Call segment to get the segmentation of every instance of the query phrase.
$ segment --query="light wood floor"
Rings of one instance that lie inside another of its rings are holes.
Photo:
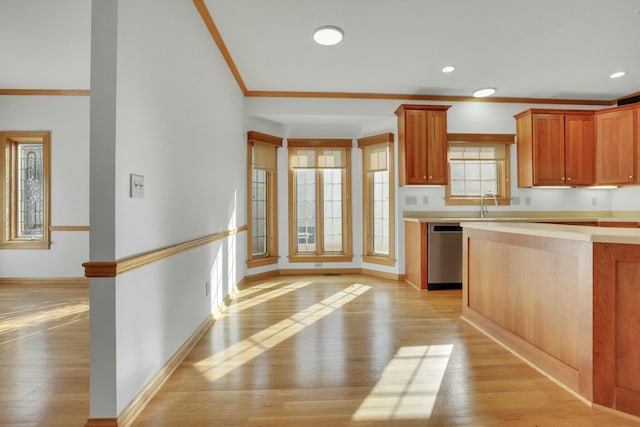
[[[45,288],[2,286],[0,290],[0,427],[10,427],[45,426],[50,427],[80,427],[86,422],[88,414],[89,372],[89,321],[88,290],[84,288],[63,288],[49,287]]]
[[[242,426],[636,426],[640,424],[590,408],[489,339],[459,319],[461,302],[460,291],[421,292],[405,284],[356,276],[306,278],[278,278],[244,290],[234,302],[226,315],[213,326],[135,423],[135,427]]]
[[[243,290],[225,315],[217,321],[135,423],[134,427],[244,426],[640,426],[635,422],[588,407],[465,323],[460,321],[460,291],[421,292],[405,284],[357,276],[275,278]],[[32,289],[0,288],[0,426],[81,427],[88,416],[88,318],[86,289]]]

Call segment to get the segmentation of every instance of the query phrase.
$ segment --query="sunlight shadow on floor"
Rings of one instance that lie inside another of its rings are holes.
[[[238,367],[254,359],[309,326],[320,320],[364,293],[371,289],[370,285],[354,284],[307,308],[279,322],[274,324],[247,338],[194,364],[195,368],[201,373],[206,380],[213,382],[219,379]]]
[[[257,295],[249,299],[238,302],[229,306],[226,313],[237,313],[248,309],[272,299],[279,297],[307,286],[314,282],[309,281],[307,282],[294,282],[262,294]],[[245,295],[243,292],[243,298]]]
[[[401,347],[385,369],[379,381],[354,414],[351,420],[358,421],[406,420],[410,419],[423,420],[430,418],[454,345],[433,345],[431,346],[421,346]]]

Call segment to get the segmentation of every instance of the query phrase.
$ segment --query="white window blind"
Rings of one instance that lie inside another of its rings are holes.
[[[276,171],[276,151],[277,147],[271,144],[267,144],[258,142],[255,142],[253,146],[253,168],[259,170],[272,171]]]
[[[303,169],[307,168],[322,169],[329,169],[346,168],[346,160],[345,149],[309,149],[305,148],[297,149],[294,148],[291,157],[291,167],[295,169]]]
[[[375,145],[364,147],[364,162],[365,160],[364,168],[365,172],[371,172],[384,171],[388,170],[388,144],[383,144]]]

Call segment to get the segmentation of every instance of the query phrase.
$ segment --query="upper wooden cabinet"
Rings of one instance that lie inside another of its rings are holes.
[[[596,116],[596,182],[600,184],[615,184],[619,185],[630,184],[635,184],[640,182],[637,171],[639,163],[636,158],[637,154],[637,139],[635,135],[637,123],[636,116],[639,110],[638,106],[628,106],[597,111]]]
[[[559,110],[529,109],[515,116],[517,131],[518,187],[569,185],[591,185],[595,183],[594,142],[594,126],[593,111],[585,110]]]
[[[446,185],[448,180],[447,165],[447,127],[446,114],[450,106],[434,105],[411,105],[403,104],[394,112],[398,117],[398,152],[399,186],[410,185],[438,184]]]

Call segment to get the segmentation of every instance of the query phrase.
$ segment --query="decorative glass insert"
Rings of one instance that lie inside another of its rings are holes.
[[[316,253],[316,169],[294,169],[296,188],[296,200],[295,198],[297,217],[297,249],[298,253]]]
[[[489,192],[498,195],[500,194],[499,180],[501,171],[504,166],[504,148],[500,150],[499,146],[456,146],[450,145],[449,150],[450,184],[450,196],[474,196],[478,197]]]
[[[25,238],[29,239],[42,238],[43,234],[44,210],[43,150],[42,144],[18,144],[17,148],[18,152],[18,177],[17,175],[18,187],[17,191],[18,211],[17,238]]]
[[[265,170],[252,169],[252,228],[251,232],[252,238],[252,255],[257,256],[264,256],[268,255],[267,242],[267,186],[268,172]]]
[[[372,217],[373,221],[373,243],[372,250],[374,254],[389,255],[389,225],[390,220],[389,191],[390,186],[388,170],[372,172],[372,182],[373,188],[372,195],[373,213]]]
[[[323,223],[323,243],[325,252],[340,252],[343,250],[342,207],[342,169],[321,169],[323,180],[323,206],[324,210]]]

